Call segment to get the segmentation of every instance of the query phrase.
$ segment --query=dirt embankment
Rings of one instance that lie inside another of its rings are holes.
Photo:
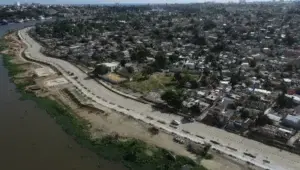
[[[149,132],[149,125],[133,120],[110,109],[103,106],[101,111],[90,107],[81,105],[70,97],[65,91],[65,89],[73,89],[73,85],[69,84],[60,85],[52,87],[47,87],[45,84],[46,81],[61,77],[59,74],[53,74],[43,77],[36,76],[35,72],[37,68],[48,67],[42,65],[28,62],[22,58],[20,54],[24,50],[25,46],[16,36],[15,34],[10,34],[4,37],[8,43],[8,50],[3,51],[3,53],[13,57],[12,62],[20,65],[20,67],[23,71],[18,74],[19,78],[14,81],[30,82],[27,88],[39,96],[46,96],[57,101],[71,109],[73,113],[88,121],[90,124],[91,133],[94,138],[99,138],[106,135],[117,134],[124,138],[134,138],[142,140],[149,144],[164,148],[178,154],[190,157],[197,160],[197,156],[187,151],[186,146],[173,141],[173,137],[171,135],[161,132],[155,135]],[[249,169],[248,165],[237,160],[232,160],[214,152],[214,160],[202,160],[201,163],[202,164],[209,169],[216,170],[240,170]]]

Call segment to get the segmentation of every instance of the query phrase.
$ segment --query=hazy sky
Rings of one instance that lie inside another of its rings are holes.
[[[200,2],[204,2],[204,0],[0,0],[0,4],[12,4],[18,1],[18,2],[23,3],[27,2],[28,3],[37,2],[35,3],[52,4],[91,4],[110,3],[117,3],[115,2],[124,3],[181,3]]]

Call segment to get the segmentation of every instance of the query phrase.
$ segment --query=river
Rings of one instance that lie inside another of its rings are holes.
[[[122,170],[126,169],[122,165],[99,159],[96,154],[78,145],[71,137],[64,133],[62,129],[55,122],[44,110],[37,108],[35,103],[31,101],[19,101],[20,95],[15,89],[15,85],[9,79],[7,70],[3,65],[2,58],[0,58],[0,141],[0,169],[3,170]],[[30,22],[25,24],[12,24],[4,26],[0,26],[0,37],[9,30],[14,29],[18,29],[31,24]]]

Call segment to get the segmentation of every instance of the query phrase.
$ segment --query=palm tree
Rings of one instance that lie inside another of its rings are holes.
[[[79,63],[83,57],[82,55],[77,55],[76,58]]]

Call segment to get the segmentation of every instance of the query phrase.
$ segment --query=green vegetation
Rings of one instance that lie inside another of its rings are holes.
[[[199,86],[197,81],[199,78],[199,76],[197,75],[193,75],[186,73],[188,72],[180,73],[178,72],[174,74],[174,79],[177,81],[178,87],[185,87],[187,83],[189,83],[189,87],[193,89],[198,88],[198,86]]]
[[[9,70],[9,75],[13,77],[14,76],[24,71],[24,70],[19,67],[23,64],[12,64],[10,61],[10,56],[3,54],[2,53],[3,59],[3,63],[5,67]]]
[[[104,65],[100,65],[96,66],[96,67],[93,72],[95,75],[103,75],[108,73],[109,71],[108,67],[107,67]]]
[[[155,60],[154,64],[157,69],[164,69],[167,65],[167,58],[165,57],[165,53],[161,51],[160,51],[156,54],[155,59]]]
[[[211,154],[206,154],[204,158],[205,159],[209,160],[213,159],[213,155]]]
[[[0,39],[0,51],[2,51],[7,48],[7,44],[6,44],[4,39]]]
[[[280,109],[281,108],[292,108],[294,104],[293,99],[291,98],[286,97],[285,94],[286,93],[282,93],[280,94],[279,94],[276,100],[276,102]]]
[[[143,63],[146,59],[147,57],[151,56],[151,55],[150,51],[146,48],[142,46],[137,46],[135,49],[130,51],[131,59],[132,61],[136,61],[140,63]]]
[[[269,125],[273,125],[273,121],[266,115],[264,114],[262,114],[256,119],[255,124],[258,126],[264,126],[268,124]]]
[[[137,74],[133,77],[133,81],[127,82],[123,84],[125,87],[142,93],[146,93],[154,90],[163,89],[171,83],[172,79],[172,77],[164,74],[155,74],[151,75],[148,79],[144,79],[144,76],[140,73],[135,73]]]
[[[37,97],[30,93],[25,92],[24,88],[24,84],[17,84],[23,97],[23,99],[35,101],[39,107],[45,109],[50,116],[54,118],[64,131],[71,136],[81,145],[96,153],[99,157],[114,161],[121,162],[130,169],[135,170],[176,170],[187,164],[191,166],[193,170],[205,170],[205,168],[197,164],[190,159],[182,156],[176,156],[164,149],[150,146],[143,142],[135,139],[122,140],[118,140],[118,136],[109,136],[99,139],[92,139],[89,132],[89,126],[88,122],[70,113],[69,108],[62,106],[55,101],[47,98]],[[9,74],[13,77],[22,71],[17,64],[13,64],[8,56],[4,56],[4,64],[9,70]]]
[[[161,95],[161,99],[163,100],[169,105],[177,109],[180,109],[182,106],[183,96],[182,92],[178,90],[176,91],[171,89],[166,91]]]

